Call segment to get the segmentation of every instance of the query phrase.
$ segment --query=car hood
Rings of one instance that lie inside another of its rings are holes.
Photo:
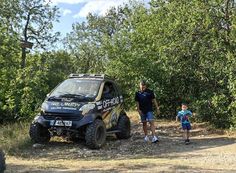
[[[49,101],[44,101],[42,105],[42,111],[46,112],[47,113],[52,113],[50,112],[57,113],[74,113],[79,112],[79,109],[84,105],[88,103],[89,102],[79,102],[81,103],[75,102],[69,102],[63,101],[65,102]]]

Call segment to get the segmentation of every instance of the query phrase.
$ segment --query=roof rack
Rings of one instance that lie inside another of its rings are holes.
[[[112,78],[104,74],[75,74],[73,73],[69,75],[69,78],[93,78],[104,79],[108,79]]]

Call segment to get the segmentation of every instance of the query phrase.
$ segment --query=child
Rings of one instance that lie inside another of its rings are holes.
[[[182,103],[181,108],[182,110],[178,112],[178,113],[176,117],[176,121],[178,121],[178,117],[180,119],[182,126],[182,128],[184,131],[185,144],[189,144],[190,142],[189,138],[190,134],[191,126],[189,119],[189,116],[192,116],[192,112],[188,110],[186,109],[188,109],[188,105],[186,103]]]

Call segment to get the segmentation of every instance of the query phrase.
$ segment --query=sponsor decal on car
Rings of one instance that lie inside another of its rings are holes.
[[[102,104],[104,109],[109,108],[107,107],[111,107],[115,105],[119,104],[119,97],[115,97],[115,98],[104,100]]]
[[[61,102],[63,103],[59,102],[51,102],[50,105],[50,109],[53,110],[78,110],[76,109],[80,107],[80,104],[73,102]]]

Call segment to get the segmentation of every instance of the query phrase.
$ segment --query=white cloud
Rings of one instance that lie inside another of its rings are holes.
[[[72,11],[68,9],[60,8],[60,13],[61,11],[62,16],[65,16],[72,13]]]
[[[58,3],[72,4],[77,4],[87,2],[90,0],[45,0],[49,2],[50,2],[55,5],[60,4]]]
[[[50,2],[53,4],[51,5],[56,5],[64,3],[65,4],[82,4],[83,2],[84,6],[74,15],[73,14],[73,18],[82,18],[87,16],[89,12],[90,13],[95,13],[99,15],[103,15],[112,7],[117,7],[124,4],[129,2],[129,0],[47,0],[45,1]],[[62,11],[63,16],[73,13],[69,9],[63,12]],[[139,1],[150,1],[148,0],[136,0]]]
[[[111,7],[118,7],[119,5],[123,5],[123,4],[128,2],[129,0],[97,0],[88,0],[87,2],[77,14],[72,17],[77,18],[85,17],[89,14],[87,13],[96,13],[100,15],[104,15]]]

